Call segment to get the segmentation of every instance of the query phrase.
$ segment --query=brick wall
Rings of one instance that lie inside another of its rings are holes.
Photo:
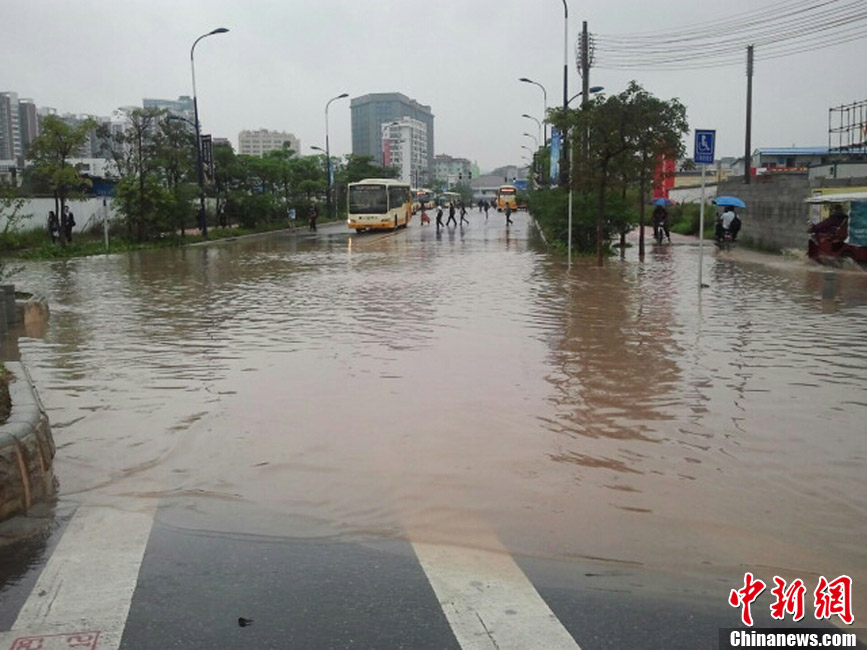
[[[809,206],[803,201],[812,194],[807,173],[753,178],[749,185],[743,183],[742,178],[719,183],[717,196],[736,196],[747,204],[747,210],[741,210],[742,226],[739,238],[749,245],[768,250],[779,250],[788,248],[807,249],[807,230],[809,223]]]
[[[867,187],[867,178],[825,179],[809,180],[807,173],[757,177],[748,185],[744,184],[742,178],[730,179],[719,184],[716,196],[734,196],[743,200],[749,207],[741,211],[743,225],[739,238],[748,244],[762,249],[779,251],[787,248],[806,249],[808,238],[806,231],[810,223],[810,205],[804,202],[815,188],[829,187],[840,188],[843,193],[847,187]]]

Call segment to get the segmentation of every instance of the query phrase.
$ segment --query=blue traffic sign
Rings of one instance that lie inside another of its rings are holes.
[[[715,151],[715,130],[696,130],[695,136],[694,157],[694,162],[698,164],[713,164]]]

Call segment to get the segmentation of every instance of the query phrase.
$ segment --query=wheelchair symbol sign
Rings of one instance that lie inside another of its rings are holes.
[[[715,147],[715,130],[696,130],[695,137],[694,161],[699,164],[712,164],[714,161]]]

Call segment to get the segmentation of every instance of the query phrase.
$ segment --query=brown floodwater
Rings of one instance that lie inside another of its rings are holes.
[[[509,233],[495,214],[487,225],[474,213],[471,228],[442,234],[416,225],[398,233],[350,235],[338,229],[313,237],[282,234],[203,246],[27,265],[17,284],[48,295],[52,315],[45,339],[23,339],[19,346],[49,411],[57,444],[56,468],[63,500],[158,500],[164,520],[174,526],[287,537],[382,535],[474,544],[492,529],[512,553],[644,569],[677,576],[728,576],[750,570],[769,578],[852,575],[860,599],[865,586],[867,382],[867,274],[841,270],[829,298],[824,270],[805,262],[737,251],[719,256],[706,248],[703,295],[696,288],[698,249],[691,244],[651,248],[641,264],[634,248],[599,269],[582,260],[568,268],[529,241],[523,214]]]

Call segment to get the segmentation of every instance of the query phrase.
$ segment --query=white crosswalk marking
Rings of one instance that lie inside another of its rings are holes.
[[[143,504],[140,511],[127,511],[106,507],[81,507],[74,515],[21,611],[10,632],[0,633],[0,648],[29,647],[67,647],[65,637],[81,635],[81,647],[115,650],[119,647],[153,520],[153,504]],[[25,637],[45,637],[42,645],[29,645],[16,640]],[[90,633],[93,643],[86,646],[85,633]]]
[[[416,554],[436,594],[459,643],[464,650],[580,650],[580,647],[549,608],[526,576],[493,536],[484,543],[484,549],[455,547],[413,542]]]

